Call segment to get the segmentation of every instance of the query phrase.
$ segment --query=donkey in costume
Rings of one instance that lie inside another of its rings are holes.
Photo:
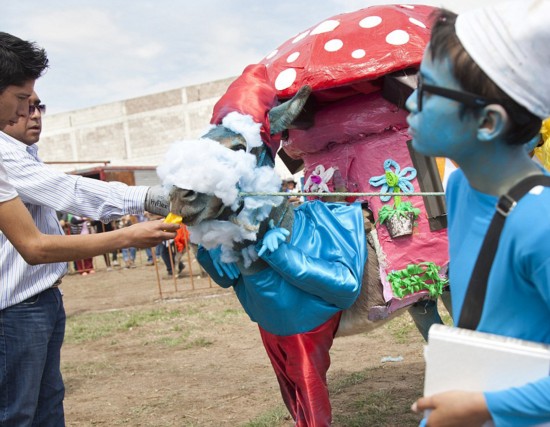
[[[278,105],[274,89],[267,80],[265,65],[250,65],[215,106],[212,121],[214,125],[201,139],[198,145],[175,144],[167,155],[167,164],[161,165],[158,170],[164,184],[174,186],[171,195],[171,211],[181,216],[191,232],[191,241],[200,244],[197,258],[216,283],[225,288],[233,287],[250,319],[258,323],[262,340],[277,376],[284,402],[298,426],[330,426],[331,412],[326,376],[330,363],[329,351],[336,333],[343,335],[371,329],[384,322],[368,320],[368,308],[384,304],[376,254],[367,244],[361,204],[307,202],[296,208],[291,206],[286,198],[259,196],[238,198],[238,190],[279,191],[281,180],[275,177],[273,159],[278,147],[276,135],[296,124],[311,90],[306,86],[284,104]],[[201,185],[222,168],[230,168],[234,156],[252,158],[254,171],[266,172],[230,183],[234,196],[229,197],[215,189],[226,179],[217,178],[216,188],[208,193]],[[222,161],[198,168],[194,153],[203,150],[218,149],[209,159],[222,156]],[[195,175],[202,172],[199,181]]]

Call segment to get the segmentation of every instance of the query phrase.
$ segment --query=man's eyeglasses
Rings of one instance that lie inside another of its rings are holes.
[[[424,92],[428,92],[432,94],[437,95],[457,101],[469,107],[483,107],[492,104],[504,104],[504,102],[499,100],[486,98],[469,92],[459,91],[454,90],[437,86],[430,85],[423,82],[423,78],[421,74],[418,74],[417,93],[417,106],[418,112],[422,112],[422,108]]]
[[[32,116],[36,111],[37,109],[43,116],[46,112],[46,106],[45,104],[41,104],[37,105],[32,104],[30,105],[29,106],[29,115]]]

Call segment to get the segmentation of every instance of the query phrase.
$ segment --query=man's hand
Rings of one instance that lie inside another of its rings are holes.
[[[139,223],[121,229],[116,232],[123,233],[127,240],[125,247],[150,248],[166,240],[175,238],[177,230],[180,226],[177,224],[170,224],[166,223],[161,220],[156,220]]]
[[[482,392],[449,391],[418,399],[410,408],[415,412],[421,412],[425,410],[431,410],[426,423],[426,427],[446,427],[481,426],[487,421],[492,419],[490,412],[489,412]]]
[[[284,242],[290,233],[286,228],[274,227],[272,219],[269,225],[271,229],[266,232],[262,241],[262,245],[258,253],[260,257],[268,250],[272,252],[276,251],[281,243]]]
[[[222,277],[226,276],[230,279],[236,279],[240,276],[240,271],[235,263],[226,263],[221,260],[221,246],[216,247],[208,251],[211,258],[218,274]]]

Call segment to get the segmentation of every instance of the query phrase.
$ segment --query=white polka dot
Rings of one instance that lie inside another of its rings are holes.
[[[311,31],[311,35],[324,33],[332,31],[339,26],[340,22],[336,20],[328,20],[319,24],[316,28]]]
[[[267,55],[265,59],[270,59],[274,57],[278,52],[277,48],[276,50],[272,51],[271,53]]]
[[[337,51],[342,48],[343,44],[343,42],[341,40],[337,39],[333,39],[327,42],[326,42],[324,47],[326,51],[333,52]]]
[[[377,26],[382,22],[382,18],[378,16],[370,16],[363,19],[359,22],[359,26],[363,28],[372,28]]]
[[[386,37],[386,41],[387,43],[392,45],[396,45],[396,46],[405,44],[409,41],[410,37],[408,33],[402,30],[396,30],[389,33]]]
[[[295,61],[300,55],[300,53],[299,52],[295,52],[293,53],[287,57],[287,63],[291,63]]]
[[[300,34],[294,39],[292,41],[293,44],[298,42],[304,38],[309,34],[309,31],[307,31],[305,32]]]
[[[278,90],[283,90],[289,88],[294,82],[296,78],[297,74],[295,69],[290,68],[281,72],[277,77],[275,81],[275,88]]]
[[[358,59],[363,58],[366,54],[365,50],[361,49],[359,49],[354,51],[353,51],[351,55],[353,58]]]
[[[400,7],[411,9],[414,9],[414,6],[405,4],[401,4]]]
[[[409,20],[412,24],[416,25],[422,28],[426,28],[426,25],[420,21],[416,19],[411,17]]]

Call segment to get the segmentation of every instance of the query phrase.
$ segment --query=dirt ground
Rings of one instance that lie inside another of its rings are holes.
[[[62,287],[67,315],[67,332],[62,354],[62,369],[66,386],[65,410],[67,426],[293,426],[292,421],[284,408],[275,377],[260,340],[257,326],[249,320],[232,292],[219,288],[205,276],[198,277],[199,268],[192,258],[193,284],[186,266],[187,276],[176,281],[163,279],[165,269],[145,265],[145,252],[138,251],[137,268],[107,271],[102,257],[95,257],[96,273],[88,276],[69,275],[64,278]],[[331,352],[332,364],[328,374],[335,426],[417,426],[420,417],[410,412],[409,406],[421,393],[423,385],[423,340],[406,314],[369,333],[336,339]],[[402,361],[382,362],[386,356],[402,357]]]

